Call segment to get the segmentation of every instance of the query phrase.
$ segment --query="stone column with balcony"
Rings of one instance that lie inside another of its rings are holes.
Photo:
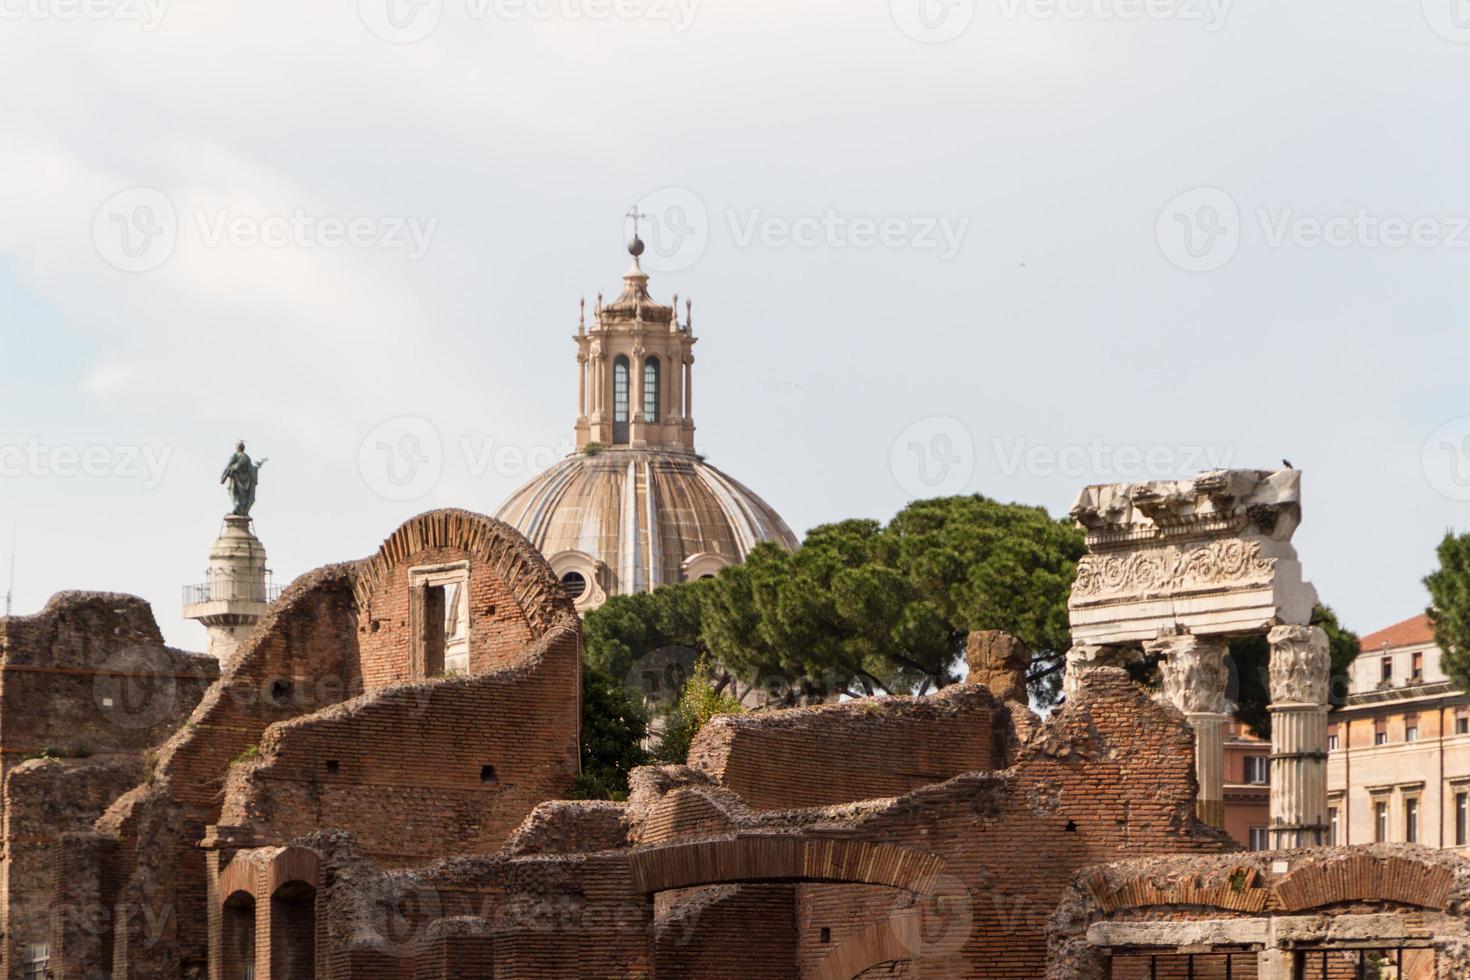
[[[1267,636],[1270,644],[1270,683],[1272,726],[1270,817],[1271,847],[1278,849],[1320,846],[1326,841],[1327,775],[1327,722],[1330,675],[1330,653],[1327,635],[1320,627],[1289,625],[1274,627]]]
[[[206,582],[184,587],[183,618],[197,620],[208,629],[208,654],[217,658],[222,668],[228,665],[238,647],[265,613],[276,592],[271,585],[265,548],[254,533],[251,517],[232,514],[226,516],[219,535],[211,549]]]

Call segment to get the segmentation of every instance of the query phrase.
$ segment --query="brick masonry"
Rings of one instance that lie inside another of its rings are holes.
[[[1260,954],[1341,940],[1407,939],[1434,947],[1442,977],[1463,976],[1470,866],[1456,856],[1389,847],[1248,855],[1194,817],[1193,739],[1181,716],[1108,667],[1082,673],[1070,702],[1043,721],[1024,706],[1025,650],[1004,634],[977,634],[970,644],[971,681],[923,698],[889,698],[714,719],[694,740],[687,763],[637,770],[626,803],[565,801],[578,767],[581,625],[546,563],[511,529],[475,514],[440,510],[405,523],[372,557],[303,575],[272,608],[217,682],[199,658],[164,648],[145,604],[123,596],[65,595],[36,616],[0,620],[0,762],[4,769],[7,976],[30,935],[49,936],[54,977],[244,979],[322,978],[560,980],[571,978],[1081,978],[1106,977],[1116,937],[1154,937],[1166,963],[1160,976],[1188,976],[1187,950],[1209,949],[1208,929],[1262,935]],[[432,676],[417,571],[464,568],[469,594],[469,669],[460,676]],[[119,667],[116,657],[141,651],[141,669]],[[49,746],[55,758],[21,758]]]

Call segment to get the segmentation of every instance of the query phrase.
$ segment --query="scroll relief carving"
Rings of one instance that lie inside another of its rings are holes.
[[[1273,581],[1275,560],[1261,557],[1258,542],[1227,539],[1190,547],[1169,546],[1111,554],[1087,554],[1080,559],[1072,594],[1072,602],[1158,596],[1231,587],[1269,587]]]

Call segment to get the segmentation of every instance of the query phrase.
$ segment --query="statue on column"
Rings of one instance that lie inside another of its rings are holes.
[[[220,483],[227,484],[233,507],[231,514],[237,516],[248,517],[255,500],[259,469],[268,461],[264,458],[254,463],[245,451],[245,443],[241,441],[236,444],[236,450],[221,476]]]

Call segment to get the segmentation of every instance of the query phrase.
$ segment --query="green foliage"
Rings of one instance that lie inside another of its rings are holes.
[[[752,685],[775,677],[787,683],[786,696],[926,691],[954,682],[969,631],[1000,628],[1016,635],[1034,651],[1033,693],[1046,704],[1056,699],[1063,656],[1069,644],[1066,600],[1083,547],[1083,534],[1068,521],[1053,520],[1042,508],[996,502],[977,495],[914,502],[885,525],[873,520],[849,520],[814,528],[798,551],[790,552],[772,543],[759,544],[741,565],[725,568],[715,579],[664,587],[647,594],[615,597],[585,618],[588,662],[616,677],[635,675],[641,658],[662,648],[683,647],[692,657],[711,656],[714,690],[725,694],[733,678]]]
[[[230,767],[251,761],[255,759],[261,754],[258,745],[251,744],[229,762]]]
[[[632,769],[647,762],[648,756],[642,745],[647,735],[647,724],[641,707],[619,680],[587,663],[583,671],[582,691],[581,772],[574,791],[574,798],[624,800],[628,791],[628,776]]]
[[[1458,535],[1448,531],[1436,550],[1440,566],[1423,580],[1430,593],[1431,601],[1428,616],[1442,655],[1441,663],[1447,674],[1463,689],[1470,689],[1470,534]]]
[[[621,682],[629,679],[641,659],[652,652],[672,647],[683,647],[693,651],[691,663],[704,651],[701,630],[703,600],[712,581],[696,581],[657,589],[653,592],[614,596],[584,618],[584,639],[587,663]]]
[[[678,701],[666,715],[666,726],[653,753],[657,760],[669,763],[682,763],[686,761],[693,738],[710,719],[719,715],[741,713],[743,709],[738,699],[720,692],[716,689],[717,675],[707,660],[701,660],[685,685]]]
[[[34,759],[84,759],[90,757],[92,753],[89,749],[82,747],[69,747],[47,746],[42,749],[22,754],[18,761],[28,761]]]
[[[1237,704],[1236,719],[1244,724],[1258,737],[1269,738],[1271,731],[1269,681],[1270,644],[1264,634],[1232,639],[1229,650],[1234,666],[1232,674],[1232,695]],[[1331,664],[1332,682],[1330,695],[1336,702],[1346,691],[1345,673],[1360,651],[1359,636],[1341,625],[1335,613],[1330,607],[1319,605],[1313,611],[1311,624],[1321,627],[1328,635]]]
[[[870,520],[851,520],[815,528],[794,554],[772,545],[761,545],[742,565],[723,570],[705,607],[702,636],[711,654],[739,678],[774,674],[790,677],[833,678],[837,690],[856,695],[937,688],[955,681],[967,634],[974,629],[1004,629],[1016,635],[1035,651],[1033,694],[1043,701],[1054,700],[1063,655],[1069,644],[1066,600],[1083,547],[1082,533],[1068,522],[1054,520],[1041,508],[999,503],[977,495],[919,501],[904,509],[886,526]]]
[[[600,442],[589,442],[583,449],[583,453],[588,456],[594,456],[599,455],[605,448]]]

